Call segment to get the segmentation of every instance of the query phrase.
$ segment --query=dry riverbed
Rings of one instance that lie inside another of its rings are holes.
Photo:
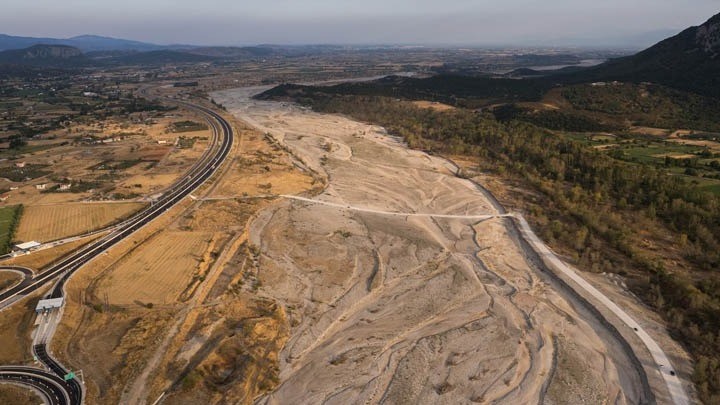
[[[478,219],[389,216],[380,211],[464,215],[498,214],[496,210],[473,183],[453,176],[453,167],[442,159],[409,149],[379,128],[337,116],[317,114],[291,105],[248,100],[260,88],[219,91],[212,96],[238,118],[269,134],[298,158],[296,164],[327,179],[326,190],[315,198],[348,208],[287,199],[264,210],[251,225],[250,241],[259,248],[259,294],[282,305],[290,322],[290,335],[280,355],[280,385],[259,403],[486,403],[497,401],[508,403],[636,403],[644,400],[640,381],[624,352],[593,318],[577,311],[527,259],[506,226],[507,218]]]

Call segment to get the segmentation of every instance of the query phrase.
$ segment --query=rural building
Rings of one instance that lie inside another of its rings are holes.
[[[55,309],[62,308],[64,301],[64,297],[59,298],[45,299],[39,301],[35,309],[36,313],[40,313],[44,311],[49,311]]]
[[[16,162],[15,165],[15,167],[20,168],[24,168],[26,166],[26,162]]]
[[[3,194],[1,195],[0,196],[0,202],[4,202],[5,201],[9,198],[9,194]]]
[[[47,186],[47,184],[45,183],[43,184],[39,184],[35,186],[37,190],[45,190]]]
[[[21,243],[14,246],[14,250],[17,252],[28,252],[33,250],[42,245],[40,243],[36,241],[28,241],[30,242]]]
[[[72,186],[72,184],[62,184],[59,186],[59,190],[64,191],[69,190]]]

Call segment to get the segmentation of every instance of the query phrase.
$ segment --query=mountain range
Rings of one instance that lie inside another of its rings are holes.
[[[71,46],[63,45],[35,45],[22,49],[13,49],[0,52],[0,64],[21,65],[43,67],[76,67],[89,64],[89,60],[80,49]]]
[[[634,55],[610,60],[595,67],[574,71],[566,75],[564,80],[576,82],[601,81],[652,82],[713,97],[720,97],[720,14],[717,14],[700,26],[691,27],[672,37],[668,38],[649,48]]]
[[[0,34],[0,63],[19,65],[64,67],[93,66],[207,62],[218,60],[231,60],[277,56],[297,56],[301,54],[331,52],[333,47],[281,47],[266,45],[247,47],[215,47],[165,46],[114,38],[86,35],[65,39],[16,37]],[[548,77],[555,82],[573,83],[600,81],[652,82],[712,97],[720,97],[720,13],[701,25],[689,28],[635,55],[613,59],[591,68],[572,67],[553,72],[537,72],[527,69],[515,71],[520,77],[545,76],[537,79],[547,81]]]
[[[171,48],[175,46],[162,46],[143,42],[92,35],[83,35],[65,39],[51,38],[44,38],[13,36],[0,34],[0,51],[4,50],[19,49],[27,48],[36,45],[62,45],[76,47],[84,52],[101,51],[131,50],[140,51],[146,51]]]

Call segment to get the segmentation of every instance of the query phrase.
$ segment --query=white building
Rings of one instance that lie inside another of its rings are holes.
[[[36,314],[44,311],[49,311],[53,309],[61,308],[64,302],[64,298],[62,296],[61,298],[45,299],[39,301],[36,307]]]
[[[40,243],[36,241],[28,241],[30,242],[21,243],[14,246],[14,250],[17,251],[24,252],[28,252],[33,250],[42,245]]]

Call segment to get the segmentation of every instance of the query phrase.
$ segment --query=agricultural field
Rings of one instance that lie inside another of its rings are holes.
[[[170,304],[176,302],[182,293],[191,283],[205,261],[205,254],[212,239],[212,233],[200,232],[173,232],[159,233],[119,261],[100,281],[96,294],[101,297],[106,295],[109,303],[114,305],[149,304]]]
[[[652,139],[648,138],[636,138],[609,134],[565,133],[566,137],[609,154],[614,158],[636,164],[651,165],[666,170],[669,175],[679,176],[688,182],[697,186],[704,191],[720,194],[720,144],[714,141],[708,140],[697,141],[692,139],[673,137]]]
[[[144,207],[144,203],[130,202],[120,203],[80,203],[49,205],[27,206],[16,235],[16,240],[47,242],[85,233],[102,228],[119,221]]]
[[[17,223],[18,217],[21,213],[22,206],[18,205],[14,206],[0,207],[0,254],[4,254],[10,251],[13,236]]]

